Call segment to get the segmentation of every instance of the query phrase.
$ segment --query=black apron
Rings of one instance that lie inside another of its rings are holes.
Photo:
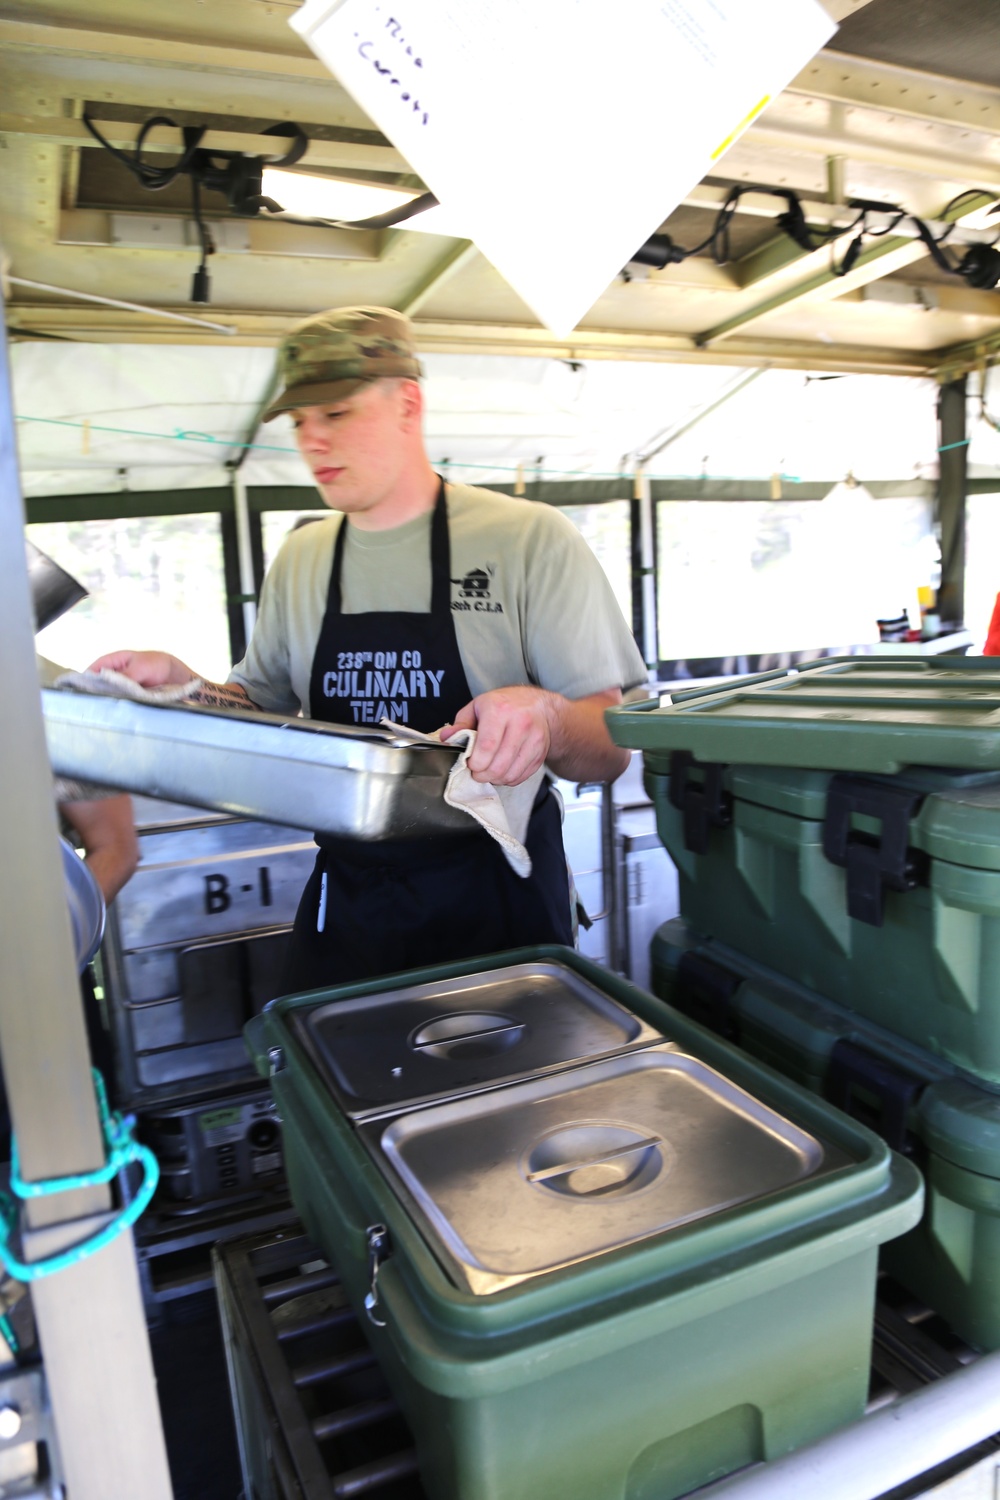
[[[532,874],[525,880],[513,873],[498,844],[483,831],[410,840],[368,842],[317,835],[320,853],[298,908],[283,985],[283,993],[329,986],[529,945],[572,942],[568,881],[558,801],[544,780],[532,812],[525,843],[532,860]],[[310,712],[314,719],[332,723],[377,723],[383,715],[428,733],[451,721],[472,698],[459,651],[451,608],[450,549],[445,491],[441,481],[431,523],[432,600],[430,614],[386,610],[353,615],[342,613],[341,576],[347,521],[341,523],[336,542],[326,609],[310,673]]]

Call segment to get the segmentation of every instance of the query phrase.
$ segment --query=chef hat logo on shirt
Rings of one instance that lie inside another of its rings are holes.
[[[450,579],[453,587],[457,592],[458,598],[452,598],[451,609],[456,612],[471,611],[500,615],[504,613],[504,605],[491,597],[490,588],[497,569],[495,563],[488,563],[483,567],[472,567],[464,576]]]
[[[450,580],[459,590],[460,596],[464,598],[489,598],[490,574],[482,568],[471,569],[463,578],[454,578]]]

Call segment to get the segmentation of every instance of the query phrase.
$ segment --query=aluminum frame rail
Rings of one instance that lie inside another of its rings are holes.
[[[465,813],[444,803],[443,790],[458,753],[452,748],[403,740],[377,726],[336,726],[234,710],[210,710],[196,705],[162,706],[46,688],[41,694],[52,767],[59,775],[292,827],[367,840],[475,832],[478,825]]]
[[[823,1500],[876,1500],[976,1446],[1000,1430],[1000,1350],[986,1356],[804,1448],[698,1492],[701,1500],[801,1500],[802,1496],[821,1495]]]
[[[31,1181],[89,1172],[104,1164],[105,1154],[92,1081],[58,840],[57,822],[40,706],[6,339],[0,332],[0,554],[6,562],[0,593],[0,639],[3,643],[4,729],[0,739],[0,809],[4,830],[4,857],[0,864],[0,1042],[5,1083],[24,1176]],[[126,1231],[95,1255],[34,1284],[32,1296],[63,1466],[73,1500],[168,1500],[172,1493],[131,1232]],[[31,1261],[67,1248],[107,1221],[112,1196],[105,1185],[30,1200],[25,1212],[24,1257]]]

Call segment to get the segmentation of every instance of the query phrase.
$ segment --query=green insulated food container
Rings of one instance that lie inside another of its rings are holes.
[[[884,1266],[917,1296],[945,1318],[963,1338],[987,1351],[1000,1346],[1000,1092],[971,1082],[941,1060],[719,943],[698,940],[680,919],[661,926],[652,946],[653,984],[659,995],[738,1043],[741,1048],[871,1125],[896,1149],[904,1151],[920,1165],[926,1180],[925,1212],[918,1226],[884,1248]]]
[[[865,1403],[878,1246],[916,1223],[922,1202],[919,1173],[867,1129],[729,1047],[675,1011],[567,950],[552,946],[276,1001],[246,1029],[255,1064],[270,1080],[280,1114],[291,1193],[311,1235],[334,1263],[415,1436],[424,1485],[435,1500],[670,1500],[741,1466],[778,1455],[859,1417]],[[567,968],[662,1037],[564,1067],[443,1096],[419,1080],[422,1103],[352,1118],[335,1095],[330,1067],[320,1063],[307,1018],[360,996],[441,985],[443,1011],[449,1011],[455,979],[496,972],[498,964]]]
[[[723,942],[957,1064],[978,1079],[1000,1082],[1000,668],[993,658],[839,658],[677,695],[674,703],[611,711],[607,718],[614,739],[644,750],[648,789],[656,804],[659,834],[679,869],[681,913],[700,934]]]

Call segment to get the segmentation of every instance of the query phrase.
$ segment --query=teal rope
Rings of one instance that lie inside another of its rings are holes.
[[[297,453],[297,449],[284,446],[241,442],[237,440],[178,428],[172,433],[162,433],[104,425],[82,421],[44,418],[32,416],[17,416],[16,421],[48,425],[56,425],[75,429],[152,439],[160,441],[195,442],[206,443],[231,448],[257,449],[287,453]]]
[[[135,1222],[148,1205],[159,1180],[159,1166],[152,1152],[133,1138],[135,1119],[109,1110],[104,1080],[98,1070],[92,1069],[100,1119],[107,1155],[106,1164],[90,1172],[26,1183],[21,1176],[16,1141],[12,1136],[10,1186],[17,1199],[23,1201],[109,1182],[133,1161],[141,1163],[144,1174],[142,1184],[134,1199],[108,1224],[92,1236],[46,1259],[30,1263],[22,1262],[10,1248],[10,1239],[19,1218],[18,1203],[7,1194],[0,1194],[0,1259],[9,1274],[18,1281],[30,1282],[72,1266],[102,1249]]]
[[[59,426],[94,432],[104,432],[165,442],[196,442],[231,448],[293,454],[299,452],[296,448],[235,440],[194,431],[176,429],[173,433],[153,432],[102,425],[89,422],[18,415],[16,421]],[[581,478],[595,480],[619,480],[626,484],[631,483],[634,474],[619,471],[603,473],[586,470],[533,469],[527,472],[521,465],[525,486],[547,477]],[[497,465],[485,462],[477,463],[448,460],[437,465],[448,473],[453,469],[516,474],[519,466]],[[708,476],[667,474],[648,474],[649,479],[689,479],[695,482]],[[799,476],[781,473],[782,482],[793,484],[802,482]],[[715,479],[733,478],[746,481],[748,476],[711,476]],[[768,475],[756,482],[765,482],[772,476]]]
[[[969,445],[971,439],[967,438],[938,447],[937,451],[940,453],[949,451],[958,448]]]
[[[7,1314],[0,1314],[0,1330],[9,1347],[12,1354],[16,1356],[20,1351],[20,1343],[13,1329]]]

